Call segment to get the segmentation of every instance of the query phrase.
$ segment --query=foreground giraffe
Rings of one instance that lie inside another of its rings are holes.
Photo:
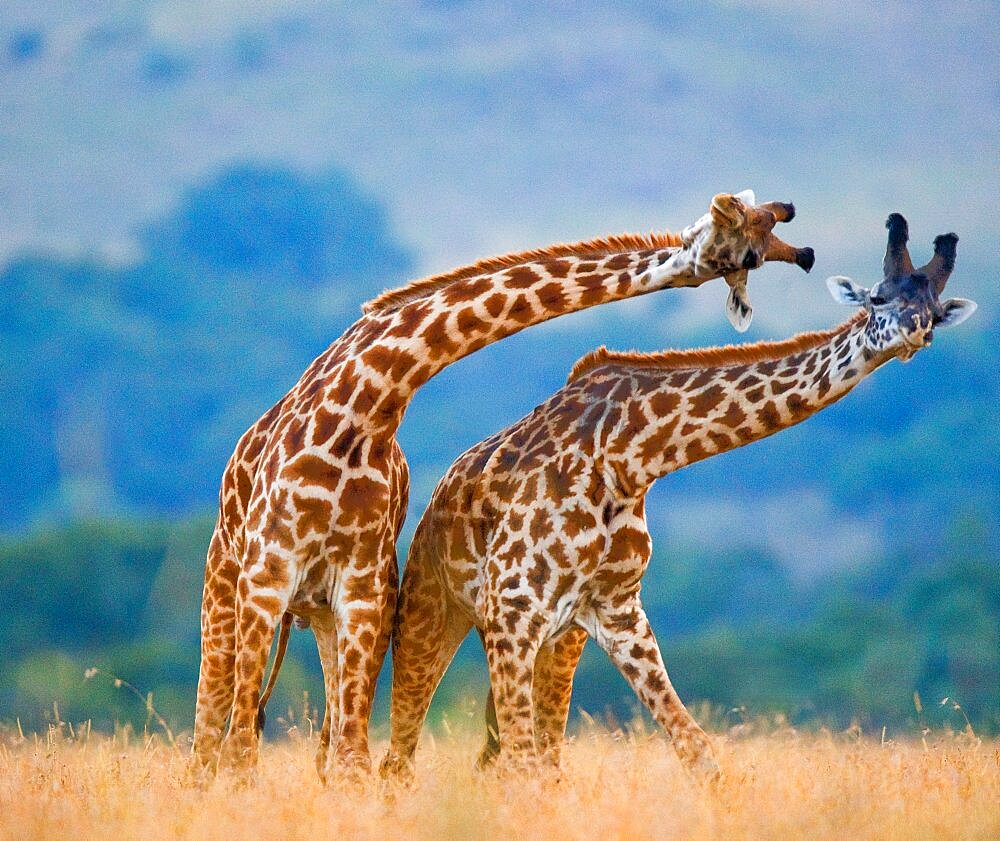
[[[481,763],[499,748],[502,759],[517,762],[542,751],[556,763],[568,712],[573,673],[587,636],[594,637],[670,737],[684,765],[710,779],[719,773],[708,739],[674,692],[640,599],[640,584],[652,550],[644,515],[645,494],[656,479],[700,460],[752,442],[800,422],[843,397],[864,378],[895,357],[905,361],[930,342],[935,327],[959,323],[975,310],[972,301],[939,299],[954,264],[956,235],[938,236],[932,261],[915,272],[906,251],[907,227],[903,216],[891,215],[884,280],[870,292],[841,277],[827,281],[835,298],[863,309],[832,330],[802,334],[786,341],[678,352],[617,353],[601,348],[578,361],[564,387],[516,424],[466,451],[441,480],[416,530],[403,577],[393,647],[392,739],[382,772],[410,775],[417,740],[432,694],[463,638],[475,625],[485,646],[496,718]]]
[[[771,233],[776,222],[792,219],[794,207],[776,202],[754,208],[752,193],[716,196],[708,213],[681,233],[614,237],[495,258],[387,292],[365,305],[363,316],[309,366],[296,385],[242,436],[223,474],[219,514],[207,557],[202,613],[202,650],[194,740],[195,768],[214,770],[220,747],[224,763],[243,773],[256,763],[261,682],[276,624],[287,612],[312,625],[323,666],[326,702],[317,766],[324,779],[331,765],[369,767],[368,723],[375,683],[389,641],[397,589],[395,542],[406,514],[409,471],[394,434],[415,391],[447,365],[490,343],[561,314],[670,287],[694,286],[723,275],[732,287],[730,309],[737,324],[744,318],[746,273],[766,260],[793,262],[808,270],[814,261],[811,249],[793,249]]]

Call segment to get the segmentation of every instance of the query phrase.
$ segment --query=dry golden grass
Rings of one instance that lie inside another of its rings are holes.
[[[638,736],[623,738],[597,732],[576,738],[566,751],[560,779],[503,779],[471,770],[479,740],[469,735],[423,740],[414,788],[388,796],[375,785],[337,790],[320,788],[312,763],[313,742],[301,738],[264,746],[258,782],[252,789],[236,790],[220,779],[205,791],[187,785],[187,753],[156,740],[117,737],[10,739],[0,746],[0,838],[29,839],[301,838],[504,839],[760,838],[852,839],[1000,838],[1000,743],[960,735],[928,741],[880,742],[843,735],[779,734],[713,738],[726,776],[717,792],[704,791],[682,772],[668,744],[659,737]]]

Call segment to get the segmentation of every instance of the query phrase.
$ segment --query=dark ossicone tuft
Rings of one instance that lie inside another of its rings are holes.
[[[934,250],[936,254],[954,257],[956,252],[957,242],[960,240],[957,234],[952,232],[946,234],[938,235],[934,240]]]
[[[908,240],[908,224],[906,219],[901,214],[894,212],[889,215],[884,226],[889,230],[889,237],[892,242],[901,238],[904,242]]]

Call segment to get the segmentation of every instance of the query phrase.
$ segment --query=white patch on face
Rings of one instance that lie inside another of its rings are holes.
[[[895,349],[900,349],[899,357],[903,362],[908,361],[915,351],[911,350],[903,338],[900,330],[898,313],[891,309],[883,309],[871,313],[869,324],[865,332],[865,342],[870,351],[877,353]]]

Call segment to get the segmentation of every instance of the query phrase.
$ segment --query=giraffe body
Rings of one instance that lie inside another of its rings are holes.
[[[369,767],[367,729],[375,683],[388,644],[398,585],[395,543],[406,515],[409,470],[394,434],[415,391],[447,365],[480,348],[535,323],[587,307],[674,286],[694,286],[721,275],[739,288],[748,270],[770,259],[793,261],[807,269],[812,263],[811,249],[793,249],[770,233],[776,221],[792,218],[791,205],[748,206],[738,196],[717,195],[708,214],[679,235],[621,236],[496,258],[385,293],[364,307],[364,315],[308,367],[297,384],[241,437],[223,475],[218,519],[207,558],[202,613],[202,658],[193,748],[199,768],[213,769],[221,746],[224,763],[243,772],[255,764],[261,683],[276,625],[287,611],[312,626],[323,667],[326,701],[317,768],[324,777],[332,767]]]
[[[641,602],[640,587],[652,547],[644,516],[645,494],[656,479],[695,462],[766,437],[803,420],[846,395],[862,379],[896,356],[906,359],[930,341],[935,324],[957,323],[971,311],[970,302],[939,302],[933,266],[954,259],[954,241],[938,237],[936,255],[923,274],[898,275],[896,258],[875,295],[854,286],[848,301],[866,307],[834,329],[750,346],[647,354],[595,351],[578,362],[565,386],[520,421],[471,448],[456,461],[439,484],[415,532],[403,578],[393,648],[392,742],[383,767],[386,773],[408,772],[430,698],[458,645],[472,626],[479,630],[487,656],[496,724],[480,762],[496,751],[513,763],[542,753],[557,762],[576,664],[587,636],[598,642],[669,735],[683,764],[708,777],[718,774],[708,739],[684,707],[671,684]],[[831,279],[839,297],[843,280]]]

